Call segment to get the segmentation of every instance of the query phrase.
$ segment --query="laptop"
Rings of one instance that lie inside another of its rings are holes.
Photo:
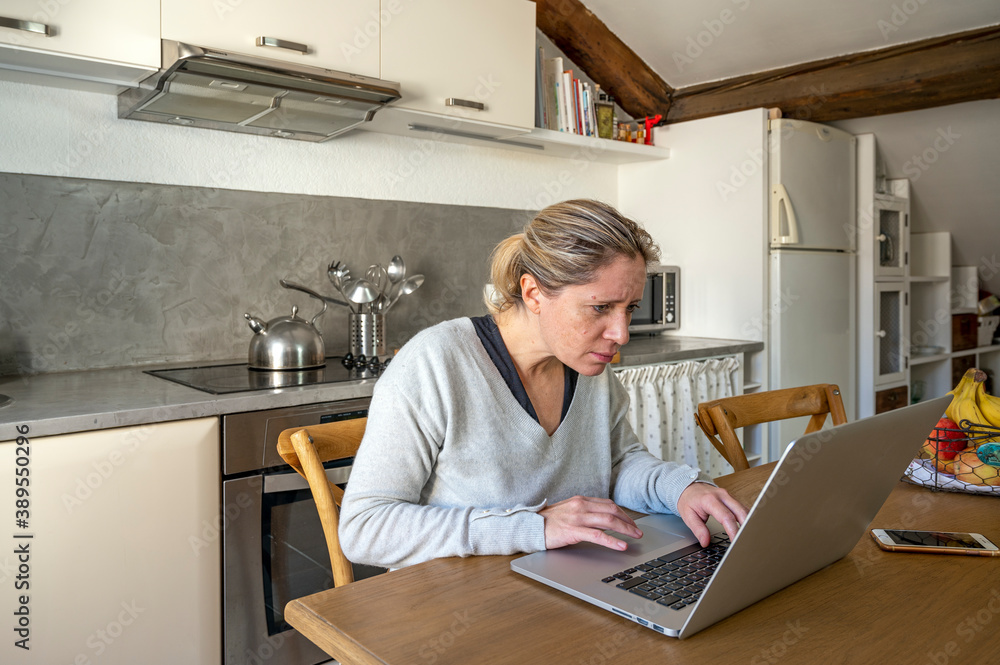
[[[650,515],[635,521],[644,534],[640,540],[614,534],[629,544],[624,553],[588,543],[534,553],[511,561],[512,570],[669,636],[685,638],[790,585],[845,556],[857,544],[952,399],[946,396],[803,436],[789,445],[760,493],[735,539],[730,544],[720,524],[711,519],[712,543],[704,550],[680,518],[673,515]]]

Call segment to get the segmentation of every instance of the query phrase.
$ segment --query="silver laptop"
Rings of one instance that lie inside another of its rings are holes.
[[[788,447],[760,493],[738,535],[730,545],[720,524],[710,521],[714,542],[704,550],[677,515],[650,515],[636,521],[644,535],[640,540],[614,534],[629,543],[624,553],[588,543],[534,553],[511,561],[512,570],[670,636],[685,638],[840,559],[854,548],[951,400],[950,395],[800,437]]]

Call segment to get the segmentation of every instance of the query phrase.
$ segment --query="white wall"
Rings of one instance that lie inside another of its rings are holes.
[[[951,231],[952,236],[952,260],[955,265],[977,266],[983,288],[1000,295],[1000,147],[1000,100],[984,100],[917,111],[843,121],[832,124],[852,133],[874,133],[890,178],[908,178],[911,183],[911,217],[913,232]]]
[[[762,318],[766,301],[767,242],[765,225],[767,200],[766,113],[761,109],[658,127],[655,142],[671,149],[670,160],[624,166],[619,169],[619,203],[622,211],[643,223],[661,246],[662,263],[681,266],[682,304],[680,333],[687,336],[702,336],[764,341],[766,335]]]
[[[524,209],[536,209],[554,201],[577,197],[589,197],[617,203],[617,166],[539,156],[489,147],[469,146],[356,131],[323,144],[316,144],[118,119],[114,96],[0,81],[0,171],[18,173],[248,190]]]

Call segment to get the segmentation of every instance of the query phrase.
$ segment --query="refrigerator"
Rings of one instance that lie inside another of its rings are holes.
[[[855,272],[856,252],[855,136],[838,129],[804,121],[781,119],[768,122],[769,243],[768,258],[768,312],[769,384],[770,390],[822,383],[839,384],[848,420],[856,419],[855,357],[856,353]],[[768,437],[769,459],[778,459],[790,442],[804,433],[808,417],[770,423]]]

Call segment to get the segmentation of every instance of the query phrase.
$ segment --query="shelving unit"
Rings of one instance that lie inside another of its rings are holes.
[[[534,127],[528,132],[517,137],[516,141],[542,150],[537,154],[615,164],[625,164],[669,159],[670,153],[665,147],[581,135],[569,132],[563,132],[541,127]],[[553,56],[563,58],[564,69],[572,70],[579,79],[593,83],[582,70],[540,32],[536,30],[536,49],[543,48],[546,57]],[[532,150],[523,146],[510,146],[516,150]],[[540,89],[539,82],[536,81],[536,89]],[[536,78],[539,73],[536,66]]]
[[[912,289],[909,212],[909,182],[905,180],[886,180],[879,178],[880,169],[874,134],[857,136],[857,315],[858,391],[857,416],[861,418],[909,404],[911,313],[915,296]]]
[[[944,395],[952,389],[966,369],[976,367],[987,372],[992,381],[991,388],[995,394],[997,390],[996,381],[1000,374],[1000,344],[957,350],[952,335],[952,317],[956,314],[973,314],[977,311],[974,304],[979,291],[975,267],[957,267],[951,265],[951,235],[947,232],[915,234],[911,235],[912,266],[909,280],[911,289],[910,386],[914,402]],[[921,354],[920,350],[929,347],[940,347],[941,351]]]

